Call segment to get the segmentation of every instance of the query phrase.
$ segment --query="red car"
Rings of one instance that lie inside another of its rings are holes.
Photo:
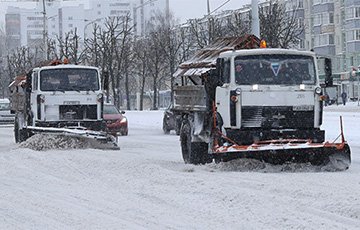
[[[108,128],[108,132],[114,135],[128,135],[128,122],[126,116],[124,116],[125,112],[126,111],[120,111],[112,104],[104,104],[104,112],[103,116]]]

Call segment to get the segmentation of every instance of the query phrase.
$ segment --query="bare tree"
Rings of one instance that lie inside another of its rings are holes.
[[[288,48],[292,45],[296,45],[299,41],[300,37],[304,30],[304,27],[298,23],[298,18],[295,10],[286,12],[285,4],[281,2],[276,0],[272,0],[268,4],[260,6],[259,10],[260,28],[260,33],[261,39],[266,40],[269,47],[278,48]]]
[[[171,95],[171,101],[173,97],[173,90],[174,80],[173,76],[176,70],[179,63],[179,53],[181,48],[184,41],[183,37],[177,35],[175,29],[174,31],[175,25],[175,19],[173,14],[169,13],[164,13],[159,12],[155,15],[155,19],[158,23],[156,29],[157,33],[154,34],[153,37],[157,42],[164,55],[165,60],[167,65],[167,71],[168,75],[166,80],[165,78],[165,83],[170,81]]]
[[[244,13],[238,11],[234,11],[231,16],[225,19],[225,26],[222,27],[222,31],[228,36],[242,36],[242,35],[250,33],[251,29],[251,25],[250,24],[251,20],[250,15],[244,17]]]
[[[125,94],[127,99],[126,102],[126,107],[129,111],[131,107],[131,101],[130,82],[129,77],[131,70],[132,65],[131,64],[134,58],[133,51],[133,42],[132,36],[133,26],[131,23],[131,18],[129,14],[121,18],[121,32],[118,38],[118,46],[116,54],[117,61],[117,65],[118,73],[116,79],[116,89],[121,91],[121,87],[120,81],[123,77],[125,80]],[[118,107],[120,104],[118,101]]]
[[[149,71],[149,67],[148,69],[149,64],[150,52],[146,39],[138,39],[140,40],[135,40],[134,44],[134,48],[133,50],[135,59],[133,63],[134,69],[133,73],[134,73],[136,80],[137,93],[140,93],[140,109],[142,112],[143,108],[143,101],[144,97],[145,85]]]
[[[75,27],[75,30],[70,31],[70,32],[65,34],[65,39],[63,40],[59,38],[58,37],[59,47],[59,55],[56,55],[59,59],[68,58],[70,63],[72,63],[77,64],[82,62],[82,58],[81,60],[82,55],[80,51],[79,45],[80,41],[81,38],[77,35],[77,30]],[[52,47],[49,49],[56,49],[56,47],[54,47],[54,42],[47,47]]]
[[[148,27],[150,31],[147,36],[148,45],[150,49],[149,51],[151,56],[148,64],[150,76],[152,77],[153,96],[152,103],[153,103],[152,108],[157,110],[158,106],[158,92],[161,88],[162,84],[166,88],[165,84],[167,78],[171,77],[172,73],[170,72],[175,72],[175,65],[177,52],[179,51],[180,46],[176,44],[175,37],[171,34],[171,30],[169,22],[169,15],[163,14],[158,12],[153,19],[149,22]]]
[[[101,47],[100,49],[101,44],[99,42],[98,35],[101,31],[99,25],[98,26],[95,22],[93,25],[93,28],[92,37],[84,40],[84,53],[83,57],[84,63],[95,66],[100,66],[101,55],[100,51]]]

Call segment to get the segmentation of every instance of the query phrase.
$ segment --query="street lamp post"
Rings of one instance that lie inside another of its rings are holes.
[[[84,42],[86,39],[86,29],[87,27],[95,22],[99,21],[100,20],[104,18],[98,18],[96,19],[91,21],[86,19],[84,20],[85,22],[90,21],[89,23],[85,24],[84,29]]]
[[[43,0],[43,38],[44,42],[45,56],[45,60],[48,60],[48,51],[47,34],[47,20],[46,15],[45,0]]]

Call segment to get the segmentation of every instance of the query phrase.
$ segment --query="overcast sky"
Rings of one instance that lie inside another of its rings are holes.
[[[187,19],[196,18],[200,18],[207,14],[207,0],[170,0],[170,9],[181,22],[186,22]],[[251,4],[251,0],[231,0],[218,10],[238,9],[244,7],[242,5]],[[209,0],[210,4],[210,12],[216,9],[223,4],[229,0]]]
[[[169,0],[170,4],[170,10],[175,14],[175,18],[180,20],[180,24],[187,21],[187,19],[200,18],[207,14],[207,0]],[[222,10],[237,9],[241,8],[247,4],[251,4],[251,0],[209,0],[210,4],[210,11],[213,11],[219,7],[223,4],[227,3],[219,9],[218,12]],[[5,5],[10,5],[15,3],[9,3],[2,2],[0,10],[0,15],[6,14],[5,13],[6,8]],[[22,2],[21,5],[26,8],[26,3]],[[0,17],[0,26],[2,26],[3,21]]]

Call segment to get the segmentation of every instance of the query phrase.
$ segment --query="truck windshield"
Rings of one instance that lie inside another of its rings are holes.
[[[83,69],[66,68],[62,69],[52,69],[44,70],[40,72],[40,89],[43,91],[82,91],[99,90],[99,84],[97,71],[93,69]]]
[[[275,55],[262,55],[240,56],[236,57],[234,62],[235,70],[235,80],[238,85],[258,84],[281,85],[313,84],[315,84],[315,66],[313,57],[301,55]]]

